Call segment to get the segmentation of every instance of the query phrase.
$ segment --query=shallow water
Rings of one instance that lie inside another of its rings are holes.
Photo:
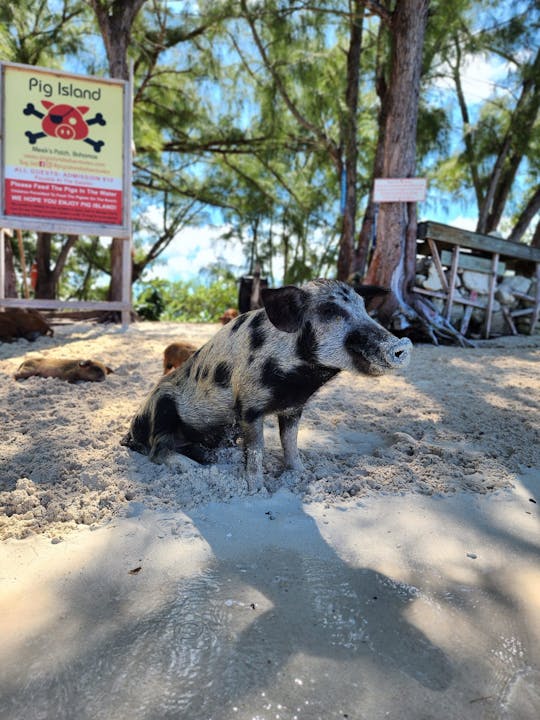
[[[33,720],[49,718],[68,719],[154,718],[311,717],[312,708],[321,703],[320,681],[313,687],[314,659],[328,661],[330,668],[339,663],[357,663],[359,683],[362,679],[362,663],[382,663],[406,672],[428,687],[445,688],[449,667],[443,653],[397,615],[418,594],[414,588],[394,585],[371,570],[350,570],[336,565],[335,557],[322,559],[285,549],[275,548],[258,559],[252,554],[234,561],[211,562],[202,574],[163,588],[150,590],[138,603],[145,602],[146,614],[132,617],[120,599],[100,588],[87,588],[84,595],[73,594],[69,603],[77,610],[79,644],[70,659],[48,633],[29,642],[25,655],[33,660],[17,672],[16,687],[3,688],[2,718]],[[386,650],[388,632],[402,634],[401,642],[423,648],[418,663],[402,665],[398,652]],[[344,717],[329,706],[326,717]],[[98,615],[107,622],[95,624]],[[267,690],[277,682],[279,689]]]
[[[533,620],[519,610],[514,597],[521,584],[505,573],[516,569],[523,582],[529,577],[518,565],[529,551],[521,540],[505,538],[507,551],[493,550],[492,521],[478,515],[468,500],[407,500],[403,517],[401,498],[381,499],[366,512],[361,504],[319,510],[316,520],[289,494],[215,506],[185,516],[142,513],[69,543],[28,545],[27,564],[36,550],[33,585],[39,622],[31,629],[32,596],[20,609],[21,633],[7,637],[10,654],[0,648],[0,720],[334,720],[346,718],[354,720],[537,720],[539,707],[537,657]],[[437,543],[445,548],[445,565],[438,563]],[[395,557],[394,570],[373,569]],[[37,603],[39,591],[48,592],[52,602]],[[429,507],[435,519],[422,530]],[[59,557],[70,561],[52,570]],[[456,525],[452,512],[466,521]],[[516,501],[513,512],[522,512]]]

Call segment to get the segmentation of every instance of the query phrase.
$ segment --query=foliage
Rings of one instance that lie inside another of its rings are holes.
[[[86,8],[83,0],[60,0],[54,3],[29,0],[14,0],[0,3],[0,57],[8,61],[34,65],[44,65],[48,67],[61,67],[66,54],[78,52],[81,44],[81,33],[85,33],[88,27],[84,22]]]
[[[347,101],[347,56],[352,23],[362,18],[359,94],[356,128],[358,155],[356,163],[357,227],[365,210],[375,170],[377,144],[382,125],[381,106],[388,84],[392,42],[390,11],[397,4],[331,0],[321,3],[269,1],[175,2],[145,0],[131,27],[127,52],[134,68],[134,180],[133,195],[134,241],[133,276],[141,303],[152,306],[148,295],[155,291],[166,305],[161,316],[218,318],[224,308],[237,303],[234,279],[215,279],[179,284],[141,281],[185,226],[209,221],[229,227],[226,238],[243,246],[246,272],[258,263],[275,284],[300,282],[316,275],[335,275],[343,224],[342,167],[346,159],[345,140],[350,121]],[[534,0],[455,0],[431,0],[424,50],[416,148],[418,174],[429,174],[432,195],[461,202],[469,212],[474,207],[488,231],[503,222],[517,225],[525,209],[534,217],[540,155],[538,5]],[[8,61],[68,68],[93,74],[108,74],[108,60],[92,2],[61,0],[52,2],[3,2],[0,8],[0,51]],[[111,270],[107,244],[96,238],[82,238],[72,250],[58,289],[62,298],[104,299]],[[505,65],[507,75],[480,99],[469,96],[463,86],[471,64],[496,61]],[[24,233],[29,266],[36,252],[30,234]],[[109,12],[122,13],[122,8],[140,3],[108,2]],[[57,257],[60,239],[53,239],[52,258]]]
[[[475,204],[478,214],[478,232],[490,232],[496,230],[504,216],[514,216],[516,225],[530,198],[538,190],[537,174],[529,171],[536,164],[539,131],[538,116],[540,105],[540,47],[538,41],[538,29],[540,18],[538,3],[526,0],[515,3],[511,7],[487,0],[481,0],[464,8],[457,21],[448,19],[439,50],[434,55],[434,67],[439,66],[440,77],[449,77],[455,90],[452,109],[449,104],[446,110],[454,125],[454,146],[451,152],[440,153],[432,172],[438,187]],[[505,77],[493,85],[485,100],[479,102],[467,94],[464,84],[467,71],[473,64],[487,61],[505,67]],[[479,8],[482,12],[480,23],[477,18]]]
[[[136,311],[146,319],[185,322],[218,322],[224,311],[230,307],[237,308],[238,298],[238,289],[235,279],[228,274],[221,277],[214,277],[209,283],[202,280],[179,281],[173,282],[160,279],[148,281],[140,283],[141,290],[138,294],[135,304]]]

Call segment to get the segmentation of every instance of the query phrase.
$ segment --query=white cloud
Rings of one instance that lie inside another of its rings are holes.
[[[462,66],[461,79],[464,94],[468,105],[474,105],[496,95],[509,92],[502,87],[502,83],[506,80],[512,68],[508,63],[496,58],[487,59],[479,56],[470,55],[464,62]],[[454,83],[451,77],[451,69],[445,62],[441,67],[442,76],[435,83],[435,87],[440,89],[454,92]]]
[[[475,232],[478,219],[477,217],[456,216],[446,222],[459,229]]]
[[[225,226],[216,227],[208,226],[186,226],[180,231],[150,270],[145,273],[145,279],[159,278],[172,281],[192,279],[197,276],[201,268],[217,262],[222,258],[225,263],[237,269],[239,274],[245,271],[246,262],[240,243],[234,240],[226,241],[218,239],[229,229]]]
[[[432,217],[425,218],[438,222],[449,225],[455,228],[472,232],[476,232],[478,220],[477,214],[469,216],[457,214],[452,214],[452,210],[444,215],[439,214]],[[488,234],[498,237],[505,238],[509,235],[510,231],[513,227],[513,222],[509,216],[502,216],[498,229]]]

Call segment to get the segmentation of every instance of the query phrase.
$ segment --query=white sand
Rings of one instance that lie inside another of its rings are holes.
[[[163,347],[177,338],[201,345],[220,328],[216,325],[137,323],[124,332],[117,326],[80,323],[55,327],[55,337],[0,345],[0,538],[21,538],[37,532],[58,538],[77,526],[98,524],[118,515],[135,515],[143,502],[145,508],[183,510],[211,501],[225,501],[248,493],[241,471],[243,457],[239,448],[223,451],[219,464],[183,474],[176,467],[153,465],[147,458],[118,445],[142,399],[161,375]],[[540,383],[538,372],[540,337],[520,337],[482,343],[480,349],[416,346],[409,369],[376,379],[342,372],[308,403],[300,430],[299,445],[306,470],[301,475],[283,474],[275,419],[266,422],[265,482],[269,494],[284,486],[305,501],[326,501],[383,493],[452,493],[463,490],[481,493],[512,486],[518,473],[540,465],[539,420]],[[31,352],[53,357],[91,358],[103,361],[116,371],[102,383],[69,384],[56,379],[32,378],[16,382],[11,375]]]

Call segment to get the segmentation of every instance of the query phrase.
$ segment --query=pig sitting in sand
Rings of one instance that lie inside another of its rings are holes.
[[[73,359],[51,358],[31,358],[24,361],[20,366],[14,376],[17,379],[25,379],[32,376],[37,376],[45,378],[57,378],[72,383],[79,381],[98,382],[104,381],[107,375],[113,372],[112,369],[99,362],[93,360]]]
[[[201,462],[213,461],[210,450],[232,436],[236,426],[243,438],[246,458],[246,474],[249,490],[258,490],[262,485],[264,415],[277,414],[285,467],[298,471],[302,469],[297,444],[297,432],[304,404],[323,385],[343,370],[369,375],[380,375],[390,370],[406,367],[413,347],[409,339],[398,339],[372,319],[366,311],[363,298],[347,284],[330,280],[315,280],[300,288],[290,286],[262,291],[263,308],[245,313],[223,327],[180,368],[162,377],[139,409],[122,444],[148,456],[155,462],[163,462],[172,451]]]
[[[163,371],[165,375],[180,367],[196,352],[197,348],[189,342],[182,342],[170,343],[164,350],[163,365]]]

